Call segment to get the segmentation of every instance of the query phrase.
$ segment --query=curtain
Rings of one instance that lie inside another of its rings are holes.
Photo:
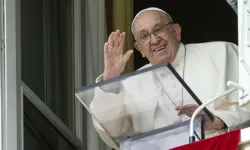
[[[124,50],[134,49],[133,45],[134,41],[133,40],[133,36],[131,30],[131,25],[133,17],[133,0],[106,0],[106,10],[107,17],[106,15],[107,21],[107,28],[108,34],[109,34],[117,29],[120,29],[122,33],[123,32],[126,32],[126,37],[124,46]],[[128,73],[134,71],[134,59],[133,54],[129,60],[128,60],[127,64],[123,73]]]
[[[133,0],[113,0],[113,30],[118,29],[119,29],[123,32],[126,32],[126,36],[127,35],[125,40],[124,49],[125,51],[129,49],[134,49],[133,44],[133,36],[131,30],[131,25],[133,17]],[[134,61],[133,54],[129,60],[128,60],[127,64],[123,73],[128,73],[134,71]]]
[[[83,53],[83,60],[82,64],[83,66],[82,70],[84,86],[95,82],[96,77],[103,73],[104,67],[104,55],[103,50],[104,44],[107,40],[108,35],[114,30],[119,29],[126,32],[127,35],[124,50],[133,49],[133,40],[132,35],[130,30],[130,26],[132,21],[133,13],[132,0],[86,0],[83,8],[82,8],[84,15],[84,25],[83,23],[84,28],[82,37],[83,37],[82,49]],[[86,117],[83,122],[84,123],[83,128],[86,128],[85,133],[85,140],[87,140],[87,150],[110,150],[111,148],[106,145],[100,138],[93,126],[92,118],[86,110],[84,116]],[[124,73],[127,73],[133,71],[133,57],[131,57],[126,66]]]
[[[83,58],[83,81],[85,86],[89,84],[94,83],[97,76],[103,73],[104,65],[104,55],[103,51],[104,44],[107,40],[106,22],[105,15],[105,0],[86,0],[84,6],[82,9],[82,13],[84,13],[84,21],[83,28],[84,26],[83,35]],[[82,126],[86,128],[85,133],[86,138],[84,138],[87,142],[87,150],[107,150],[111,149],[102,141],[97,133],[94,128],[90,114],[86,111],[85,111],[83,123],[87,123]]]

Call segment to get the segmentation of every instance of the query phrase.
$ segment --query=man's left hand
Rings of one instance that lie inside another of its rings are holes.
[[[223,121],[218,117],[214,115],[213,114],[214,118],[214,121],[211,120],[206,114],[203,110],[196,116],[200,116],[203,117],[204,121],[204,126],[205,130],[220,129],[222,129],[224,126],[224,121]],[[192,117],[192,116],[195,111],[199,106],[195,104],[187,104],[189,105],[180,106],[176,107],[176,111],[178,111],[178,115],[183,115],[183,114],[188,116],[191,117]]]

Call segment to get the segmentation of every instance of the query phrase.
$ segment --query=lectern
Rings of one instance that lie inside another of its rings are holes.
[[[165,127],[161,128],[151,131],[133,136],[128,138],[121,141],[120,142],[120,149],[123,150],[166,150],[183,145],[187,144],[189,143],[189,139],[188,137],[190,125],[190,120],[189,120],[182,122],[178,123]],[[204,139],[204,134],[202,122],[202,118],[197,118],[194,123],[195,139],[197,141]]]
[[[202,105],[202,103],[190,87],[186,84],[182,78],[181,73],[177,72],[170,64],[165,63],[138,70],[127,75],[123,75],[111,79],[95,83],[81,88],[76,92],[76,96],[93,117],[94,122],[96,122],[95,127],[99,133],[105,133],[105,137],[101,138],[109,139],[123,150],[137,150],[168,149],[185,144],[189,143],[190,116],[178,115],[176,107],[188,104]],[[194,124],[195,140],[199,140],[204,138],[202,118],[196,118]],[[214,119],[212,114],[205,107],[203,110],[209,117],[212,121]],[[176,90],[170,90],[170,85]]]

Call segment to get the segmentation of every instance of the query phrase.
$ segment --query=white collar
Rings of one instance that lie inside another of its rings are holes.
[[[173,66],[174,67],[179,64],[182,59],[184,58],[185,54],[185,47],[183,43],[180,43],[178,51],[176,56],[175,59],[172,64]]]

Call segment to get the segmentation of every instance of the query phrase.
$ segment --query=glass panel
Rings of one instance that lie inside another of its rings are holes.
[[[120,149],[123,150],[139,150],[137,149],[150,150],[154,149],[161,150],[165,150],[169,149],[189,143],[189,139],[188,139],[187,135],[189,135],[189,127],[190,121],[185,121],[183,122],[171,125],[170,126],[159,129],[135,136],[123,141],[121,141],[120,145]],[[195,136],[196,140],[197,141],[204,138],[204,134],[202,126],[202,122],[201,118],[197,118],[194,123],[194,128],[196,132]]]
[[[48,144],[35,135],[34,131],[32,131],[32,129],[28,126],[30,125],[26,125],[29,123],[26,123],[24,125],[24,150],[50,150],[49,144]],[[26,117],[23,119],[25,119],[24,121],[26,122]]]
[[[22,34],[21,35],[21,45],[22,55],[21,53],[22,61],[22,79],[36,94],[40,99],[44,101],[45,100],[45,96],[44,73],[44,66],[43,41],[43,22],[44,24],[42,13],[42,7],[43,5],[42,0],[21,0],[21,17],[22,21],[21,30]]]
[[[22,61],[22,79],[29,87],[73,132],[74,130],[74,104],[74,69],[72,61],[73,56],[72,35],[72,28],[71,24],[73,23],[71,0],[21,0],[21,18],[22,20],[21,31]]]
[[[32,150],[36,149],[37,150],[41,149],[45,150],[76,150],[70,142],[58,132],[54,126],[36,109],[33,104],[31,104],[29,100],[24,96],[24,101],[23,99],[24,107],[24,150]]]
[[[84,87],[78,90],[76,95],[81,102],[93,117],[96,122],[99,126],[95,125],[101,130],[105,130],[112,137],[114,141],[119,142],[129,137],[145,133],[158,129],[168,127],[172,125],[182,123],[190,119],[190,116],[182,115],[178,115],[176,109],[177,107],[189,104],[201,105],[202,103],[183,80],[179,74],[183,74],[181,72],[177,73],[170,64],[162,64],[139,70],[130,74],[118,77]],[[204,111],[213,119],[213,117],[209,111],[205,107]],[[164,76],[172,80],[165,80]],[[170,89],[173,85],[176,90]],[[188,133],[186,138],[188,139],[189,135]]]
[[[2,118],[3,114],[2,114],[4,107],[4,101],[3,97],[4,91],[3,85],[4,81],[4,76],[3,76],[5,72],[4,71],[4,57],[5,59],[3,52],[5,51],[2,49],[3,45],[2,45],[3,43],[1,40],[0,45],[0,50],[1,48],[0,54],[0,145],[2,145],[3,137],[4,139],[3,133],[3,131],[2,133],[4,127],[1,125],[3,125],[3,121],[4,119]],[[4,30],[4,23],[3,12],[4,8],[3,4],[3,0],[0,0],[0,37],[5,37],[3,36]],[[1,146],[0,148],[2,148]]]

